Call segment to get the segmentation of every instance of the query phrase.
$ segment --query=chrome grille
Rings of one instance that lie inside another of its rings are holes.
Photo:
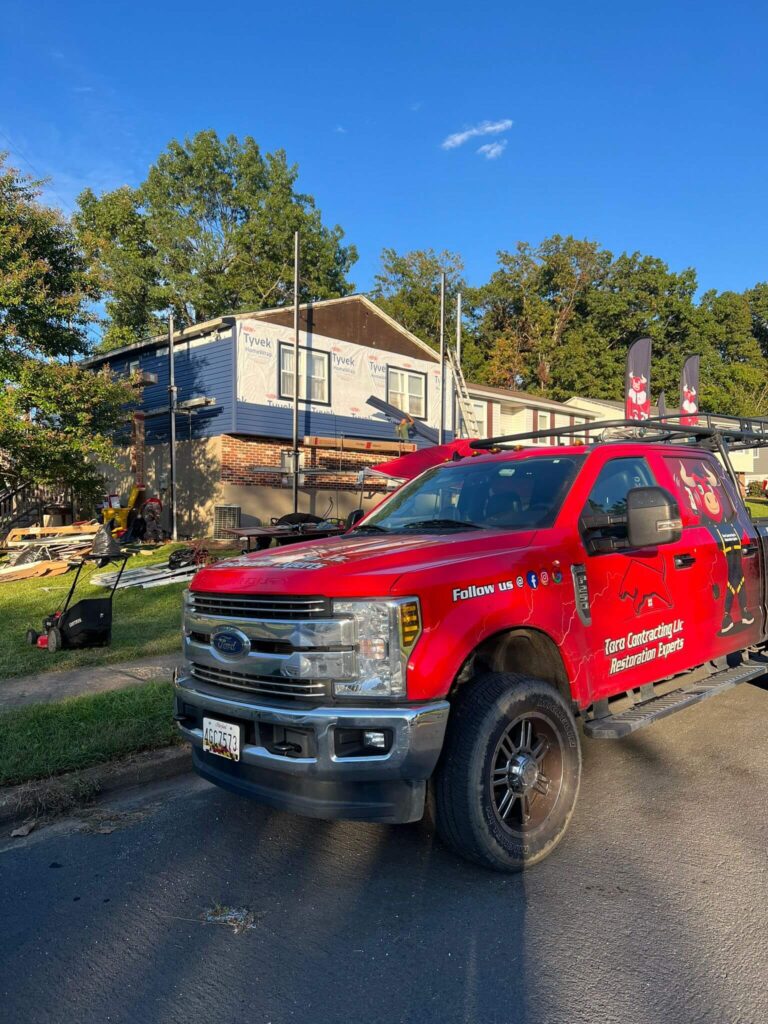
[[[190,611],[200,615],[234,618],[265,619],[313,619],[327,617],[331,612],[330,602],[327,598],[284,595],[249,595],[210,593],[202,593],[191,591],[188,599]]]
[[[233,688],[263,695],[269,697],[286,697],[296,699],[314,699],[326,696],[326,684],[320,681],[281,680],[276,678],[261,678],[224,668],[208,666],[191,663],[191,675],[200,681],[215,685]]]

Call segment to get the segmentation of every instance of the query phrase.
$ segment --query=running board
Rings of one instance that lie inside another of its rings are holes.
[[[649,725],[661,719],[750,680],[765,674],[768,668],[765,664],[755,664],[754,662],[715,673],[695,683],[679,688],[660,696],[653,697],[617,714],[609,714],[604,717],[590,719],[584,723],[584,731],[587,736],[597,739],[618,739]]]

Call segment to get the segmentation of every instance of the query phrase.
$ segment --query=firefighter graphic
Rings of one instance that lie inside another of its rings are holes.
[[[746,606],[746,591],[742,559],[742,537],[732,504],[723,491],[722,483],[705,462],[697,462],[691,469],[681,460],[679,468],[679,481],[687,496],[692,510],[701,520],[715,540],[726,562],[727,578],[720,635],[725,635],[734,629],[735,623],[732,613],[735,602],[738,606],[741,625],[747,626],[754,623],[754,617]],[[713,584],[713,596],[717,599],[719,595],[719,588]]]

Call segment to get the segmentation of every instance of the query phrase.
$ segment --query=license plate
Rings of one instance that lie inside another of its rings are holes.
[[[204,717],[203,722],[203,750],[236,762],[240,760],[241,738],[241,726]]]

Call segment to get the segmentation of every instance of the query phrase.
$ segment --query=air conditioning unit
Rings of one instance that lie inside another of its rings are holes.
[[[241,507],[234,505],[216,505],[214,508],[214,539],[224,539],[233,540],[232,536],[226,532],[230,529],[236,529],[240,527],[241,517]]]

